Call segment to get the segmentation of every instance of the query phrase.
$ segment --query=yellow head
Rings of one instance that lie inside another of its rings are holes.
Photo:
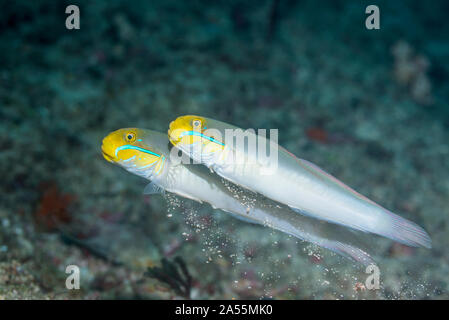
[[[170,123],[168,134],[170,142],[176,147],[186,153],[191,157],[201,162],[203,159],[223,150],[224,148],[222,133],[214,128],[209,128],[209,122],[213,121],[200,116],[190,115],[181,116]]]
[[[127,170],[143,177],[150,178],[157,176],[162,172],[165,162],[165,156],[160,152],[148,144],[148,132],[142,129],[134,128],[124,128],[112,132],[103,139],[102,144],[102,149],[103,157],[108,161],[119,165],[123,167]]]

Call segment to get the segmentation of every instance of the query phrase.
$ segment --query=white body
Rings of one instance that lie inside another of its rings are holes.
[[[259,193],[273,200],[289,206],[299,213],[356,229],[381,235],[410,246],[420,246],[431,247],[431,240],[427,233],[419,226],[391,212],[358,193],[310,162],[298,158],[273,142],[259,136],[252,140],[265,145],[278,150],[277,163],[271,162],[262,163],[258,157],[257,152],[245,145],[238,144],[234,146],[233,141],[226,141],[226,129],[237,129],[233,125],[206,118],[207,127],[219,130],[224,138],[224,149],[211,154],[201,154],[201,147],[189,145],[176,145],[184,152],[195,160],[204,164],[222,177],[245,188]],[[251,136],[255,133],[246,133]]]

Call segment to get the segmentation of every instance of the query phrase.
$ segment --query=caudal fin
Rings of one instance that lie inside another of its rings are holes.
[[[367,266],[371,264],[375,264],[375,263],[371,256],[366,252],[361,249],[348,244],[343,243],[338,241],[328,241],[330,242],[321,243],[320,245],[340,255],[353,260]]]
[[[378,216],[378,221],[376,224],[364,225],[358,224],[357,220],[351,221],[351,224],[336,223],[348,227],[365,232],[377,234],[409,246],[431,248],[431,241],[430,237],[425,230],[416,224],[391,212],[381,207],[382,210]],[[294,211],[304,215],[319,219],[321,218],[311,214],[303,210],[292,208]],[[327,222],[335,223],[333,220],[326,219]]]
[[[409,246],[417,247],[421,247],[431,248],[431,241],[430,237],[425,230],[413,222],[399,216],[390,212],[388,216],[384,221],[380,223],[378,229],[376,233],[382,235],[391,239]]]

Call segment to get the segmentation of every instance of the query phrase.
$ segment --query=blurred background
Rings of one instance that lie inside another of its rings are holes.
[[[325,299],[448,299],[449,191],[449,30],[447,1],[325,1],[299,0],[84,1],[17,1],[0,1],[0,299],[170,299],[174,298]],[[433,249],[413,249],[376,236],[369,237],[381,272],[381,290],[359,290],[367,276],[363,267],[279,232],[244,223],[210,207],[172,196],[142,196],[145,181],[105,161],[100,152],[101,139],[108,133],[122,127],[141,127],[166,132],[169,121],[183,114],[199,114],[247,128],[279,128],[279,143],[300,157],[314,162],[363,194],[424,227],[433,239]],[[81,290],[65,289],[66,265],[77,264],[81,270]],[[80,7],[80,30],[65,29],[65,8],[72,3]],[[375,3],[380,9],[380,30],[365,29],[365,7]]]

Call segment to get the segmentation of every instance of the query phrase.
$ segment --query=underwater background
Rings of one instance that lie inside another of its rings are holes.
[[[0,1],[0,299],[242,299],[449,299],[449,32],[448,1],[338,1],[287,0],[93,1],[17,1]],[[121,127],[140,127],[166,132],[170,121],[183,114],[196,114],[231,123],[243,128],[278,128],[280,144],[299,157],[312,161],[371,199],[424,227],[432,239],[433,249],[414,249],[374,235],[367,238],[381,273],[380,290],[360,290],[367,277],[364,268],[333,253],[264,227],[247,224],[209,206],[172,196],[142,196],[146,181],[104,161],[100,147],[103,136]],[[79,265],[81,272],[81,290],[66,290],[66,266]],[[65,29],[66,7],[72,3],[80,7],[80,30]],[[365,29],[366,7],[373,3],[380,8],[380,30]]]

